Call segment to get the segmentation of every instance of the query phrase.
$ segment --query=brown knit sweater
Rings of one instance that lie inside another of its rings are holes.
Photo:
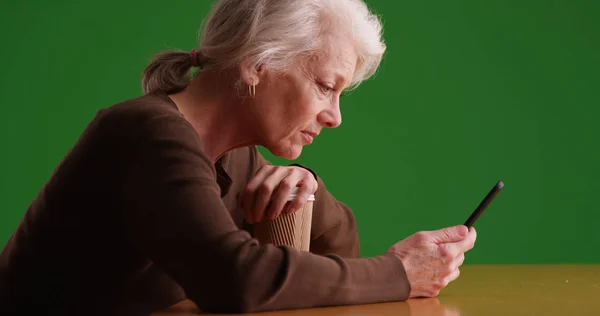
[[[403,266],[396,256],[389,253],[374,258],[359,258],[359,247],[354,216],[348,208],[329,194],[320,178],[314,207],[311,252],[299,252],[290,248],[259,244],[243,227],[243,213],[236,205],[236,195],[265,161],[255,147],[234,150],[214,164],[204,155],[201,141],[193,128],[182,116],[172,101],[164,93],[156,93],[123,102],[99,111],[34,200],[0,255],[0,314],[9,313],[144,315],[169,306],[185,298],[193,300],[201,310],[208,312],[242,312],[407,300],[410,288]]]

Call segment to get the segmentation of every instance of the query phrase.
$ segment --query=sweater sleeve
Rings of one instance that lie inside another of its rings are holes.
[[[182,118],[160,117],[147,121],[129,150],[136,153],[131,155],[122,188],[125,201],[122,220],[123,229],[134,250],[145,256],[182,286],[188,296],[203,312],[250,312],[406,300],[410,289],[404,269],[399,259],[390,253],[371,258],[344,259],[337,255],[320,256],[309,252],[299,252],[290,248],[261,245],[246,232],[237,228],[222,201],[213,163],[203,154],[201,144],[194,129]]]
[[[313,206],[313,214],[310,250],[312,253],[324,255],[327,254],[336,254],[343,257],[350,258],[356,258],[360,256],[360,245],[357,230],[356,219],[350,208],[342,202],[338,201],[327,189],[323,180],[311,169],[298,164],[293,165],[307,169],[316,177],[318,184],[318,188],[315,194],[315,200]],[[254,146],[256,169],[266,164],[271,164],[261,154]]]

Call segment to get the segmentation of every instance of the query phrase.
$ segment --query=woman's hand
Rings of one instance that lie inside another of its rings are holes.
[[[312,173],[304,168],[292,166],[287,167],[281,166],[265,165],[260,168],[247,185],[244,191],[237,196],[239,205],[244,211],[244,216],[249,224],[260,222],[265,218],[270,219],[274,219],[282,213],[291,213],[296,211],[302,207],[307,201],[310,195],[315,193],[318,187],[317,182]],[[285,207],[289,197],[295,187],[298,187],[296,198]]]
[[[463,225],[456,226],[434,231],[425,231],[416,233],[392,246],[389,251],[397,255],[404,265],[411,287],[410,297],[434,297],[438,295],[440,290],[456,279],[460,273],[459,268],[464,260],[464,253],[473,248],[476,238],[476,232],[473,227],[469,230]]]

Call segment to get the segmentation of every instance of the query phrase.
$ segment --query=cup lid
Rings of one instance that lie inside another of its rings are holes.
[[[292,201],[296,197],[298,189],[298,187],[294,187],[292,190],[288,199],[288,201]],[[308,201],[313,201],[315,200],[315,196],[312,194],[308,197]]]

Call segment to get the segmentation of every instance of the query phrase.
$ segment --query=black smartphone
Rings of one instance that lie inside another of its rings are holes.
[[[502,189],[504,185],[502,181],[498,181],[496,184],[485,197],[482,201],[467,220],[464,225],[469,228],[473,226],[477,220],[484,211]]]

